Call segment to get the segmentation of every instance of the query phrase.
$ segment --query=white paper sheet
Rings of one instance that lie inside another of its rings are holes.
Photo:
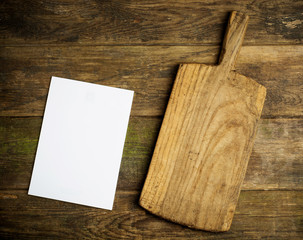
[[[113,206],[114,198],[122,155],[134,92],[127,90],[56,77],[52,77],[37,150],[30,186],[28,194],[43,197],[90,206],[111,210]]]

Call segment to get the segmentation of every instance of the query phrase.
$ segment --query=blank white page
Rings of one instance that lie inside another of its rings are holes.
[[[33,171],[28,194],[53,199],[111,210],[113,205],[119,171],[134,92],[133,91],[56,77],[52,77],[47,100]]]

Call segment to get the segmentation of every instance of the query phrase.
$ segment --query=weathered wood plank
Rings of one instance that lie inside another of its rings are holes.
[[[31,239],[35,238],[44,239],[122,239],[261,239],[299,239],[302,235],[303,191],[242,191],[239,200],[233,223],[229,232],[216,234],[191,229],[169,222],[150,214],[138,205],[139,192],[117,192],[113,211],[110,211],[36,197],[28,196],[25,191],[0,191],[0,233],[1,239],[6,238]]]
[[[302,160],[303,152],[303,119],[264,119],[260,121],[252,154],[248,166],[245,180],[241,189],[299,189],[303,190],[303,164]],[[37,117],[33,118],[11,118],[1,117],[0,122],[0,189],[28,189],[42,119]],[[125,190],[141,190],[145,179],[161,123],[161,118],[131,117],[129,126],[120,170],[120,174],[118,184],[118,189]]]
[[[0,44],[4,45],[23,44],[75,43],[84,44],[205,44],[214,43],[218,44],[221,42],[229,12],[233,10],[247,13],[251,19],[244,44],[259,44],[303,43],[302,29],[303,25],[303,1],[289,0],[265,1],[238,0],[226,1],[222,0],[200,1],[191,0],[187,1],[180,0],[172,1],[163,0],[149,1],[138,1],[118,0],[110,1],[78,0],[72,1],[68,0],[62,1],[56,0],[50,1],[44,0],[40,1],[34,0],[22,1],[10,0],[1,2],[0,9],[1,20],[0,25]]]
[[[88,46],[84,47],[6,47],[0,48],[0,116],[42,116],[51,75],[70,78],[112,86],[131,89],[135,91],[132,115],[163,116],[179,63],[200,63],[211,64],[217,61],[220,48],[213,46],[172,46],[168,47],[150,46],[117,46],[113,47],[105,46]],[[266,117],[274,117],[289,116],[294,117],[303,115],[303,86],[302,81],[303,67],[302,63],[303,55],[303,46],[251,46],[243,47],[237,62],[236,68],[238,72],[254,79],[267,88],[267,96],[262,115]]]
[[[302,190],[303,125],[302,121],[303,105],[302,97],[303,45],[247,47],[253,45],[303,44],[303,2],[294,0],[261,1],[228,1],[218,0],[204,1],[184,0],[129,1],[123,0],[103,1],[87,0],[63,1],[29,0],[25,1],[5,0],[0,2],[0,46],[13,46],[0,48],[0,116],[39,116],[35,118],[0,118],[0,189],[8,189],[0,192],[0,239],[94,239],[261,239],[303,239],[302,218],[302,191],[242,191],[231,230],[223,234],[214,234],[193,230],[165,221],[149,214],[138,206],[139,195],[145,178],[161,122],[161,118],[132,117],[122,162],[114,211],[110,212],[26,195],[34,159],[50,76],[55,75],[113,86],[134,89],[136,93],[132,116],[163,116],[176,72],[178,63],[216,63],[219,47],[198,45],[219,45],[222,41],[229,10],[245,11],[250,17],[250,22],[242,51],[236,67],[239,72],[253,78],[267,87],[268,93],[263,118],[283,117],[284,119],[265,119],[261,121],[243,189],[283,189]],[[157,45],[164,46],[134,46],[130,45]],[[114,47],[97,45],[119,45]]]

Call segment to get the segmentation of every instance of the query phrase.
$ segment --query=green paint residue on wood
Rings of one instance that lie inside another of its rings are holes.
[[[159,132],[159,128],[161,120],[159,119],[132,118],[131,119],[128,128],[125,145],[123,155],[124,158],[150,158],[153,151],[154,145]]]
[[[262,126],[261,129],[261,131],[262,135],[263,135],[268,138],[271,138],[272,136],[272,129],[266,126]]]

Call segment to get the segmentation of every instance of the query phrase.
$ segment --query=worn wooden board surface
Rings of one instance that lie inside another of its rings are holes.
[[[253,80],[232,71],[226,76],[217,75],[210,68],[220,68],[220,66],[211,66],[196,64],[184,64],[179,69],[157,141],[140,199],[140,205],[154,214],[184,225],[194,228],[216,232],[221,231],[228,231],[231,225],[241,186],[245,176],[248,163],[253,146],[258,122],[261,114],[266,93],[265,88]]]
[[[302,78],[303,74],[302,17],[302,1],[184,1],[79,1],[3,0],[0,4],[0,176],[0,235],[2,239],[52,239],[56,238],[111,239],[258,239],[302,239],[302,213],[303,99]],[[267,88],[267,98],[245,180],[230,232],[222,234],[214,234],[188,229],[151,215],[138,206],[139,196],[177,69],[179,63],[197,63],[214,64],[217,60],[229,10],[241,10],[251,16],[244,44],[237,62],[237,71],[256,80]],[[51,75],[71,78],[113,86],[128,88],[136,91],[118,185],[118,192],[113,212],[109,212],[51,200],[26,196],[38,139],[46,96]]]
[[[125,0],[99,1],[93,0],[66,0],[62,1],[58,0],[21,1],[15,0],[6,0],[1,2],[0,43],[7,44],[64,44],[68,43],[85,44],[197,44],[221,43],[229,13],[234,10],[247,13],[251,18],[245,44],[261,44],[302,43],[303,39],[303,34],[301,30],[303,26],[303,3],[299,0],[282,0],[272,1],[260,0],[256,1],[250,0],[233,1],[215,0],[202,1],[188,0],[173,0],[160,0],[151,1]]]
[[[216,234],[192,229],[163,220],[147,212],[137,204],[140,192],[117,191],[113,212],[63,202],[55,201],[37,197],[27,196],[25,190],[1,191],[0,196],[1,213],[0,218],[1,223],[0,228],[2,239],[13,237],[17,239],[92,239],[96,238],[105,239],[201,239],[276,239],[300,239],[302,233],[303,191],[243,191],[240,196],[233,224],[229,232]]]
[[[302,172],[303,166],[302,158],[303,152],[303,119],[261,119],[258,126],[255,142],[242,189],[249,190],[277,190],[281,189],[286,190],[303,190],[303,176]],[[0,185],[1,189],[27,189],[29,184],[36,149],[42,120],[42,117],[18,118],[2,117],[0,120],[0,158]],[[118,189],[129,191],[134,190],[138,191],[141,190],[148,168],[155,143],[160,127],[162,119],[157,117],[131,117],[130,121],[122,160],[118,185]]]
[[[178,71],[170,96],[148,172],[140,198],[140,205],[152,213],[177,223],[193,228],[215,232],[228,231],[230,228],[250,156],[253,147],[257,125],[261,115],[266,95],[266,88],[251,79],[233,71],[245,34],[248,22],[248,16],[240,12],[233,11],[230,15],[223,43],[219,61],[217,65],[196,64],[181,64]]]
[[[0,116],[42,116],[51,75],[75,79],[134,90],[135,94],[132,111],[132,115],[149,116],[163,116],[179,63],[198,63],[213,64],[217,62],[220,46],[115,46],[51,47],[40,46],[36,47],[0,47],[0,58],[4,64],[0,64]],[[303,45],[288,45],[286,46],[243,46],[237,61],[236,70],[240,73],[252,78],[267,88],[267,97],[261,117],[299,117],[303,115],[302,77],[303,69],[302,61],[303,57]]]

